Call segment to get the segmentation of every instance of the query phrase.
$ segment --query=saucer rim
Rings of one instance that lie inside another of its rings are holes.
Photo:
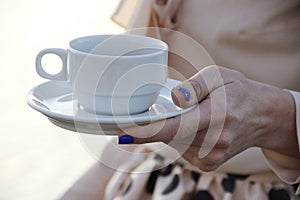
[[[61,121],[88,123],[112,124],[131,123],[133,122],[138,123],[149,122],[156,121],[173,117],[183,114],[190,111],[196,107],[196,104],[190,107],[185,109],[181,109],[177,111],[172,112],[168,112],[164,114],[158,115],[148,116],[134,117],[137,115],[120,116],[115,116],[101,115],[90,113],[94,117],[82,117],[84,116],[79,117],[75,115],[70,115],[53,112],[43,107],[39,106],[33,101],[34,97],[34,92],[37,88],[42,86],[53,82],[58,83],[64,84],[64,86],[70,87],[70,90],[72,90],[70,85],[65,81],[47,81],[33,87],[27,94],[26,99],[27,104],[35,110],[48,117]],[[166,83],[171,82],[174,83],[169,83],[170,87],[174,87],[182,82],[174,79],[168,78]],[[163,96],[160,91],[159,96],[168,100],[170,100]],[[103,119],[104,116],[109,118]]]

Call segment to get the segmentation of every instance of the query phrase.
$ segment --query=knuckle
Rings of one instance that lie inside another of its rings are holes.
[[[194,166],[205,172],[207,172],[215,170],[220,166],[221,162],[221,161],[218,157],[220,156],[210,155],[209,155],[201,159],[196,156],[196,155],[188,153],[184,153],[186,154],[183,154],[184,159]]]
[[[208,155],[204,158],[203,157],[203,162],[207,164],[208,165],[214,165],[218,164],[219,160],[219,158],[214,154],[212,153]]]
[[[230,82],[241,81],[246,80],[246,78],[244,74],[236,70],[222,67],[219,67],[218,69],[220,73],[223,77],[226,80]]]
[[[167,144],[168,143],[177,137],[180,133],[181,128],[180,117],[173,117],[175,118],[171,118],[166,121],[161,129],[154,135],[153,135],[152,139],[156,139],[157,141],[157,138],[161,141]]]
[[[223,157],[221,153],[213,151],[210,153],[202,159],[201,160],[203,164],[205,169],[202,170],[206,170],[209,171],[217,169],[221,164],[222,162],[222,157]]]
[[[222,72],[225,68],[217,65],[210,65],[206,67],[205,66],[204,70],[207,71],[215,72],[216,71]]]
[[[230,110],[227,110],[225,121],[226,124],[231,124],[233,122],[238,122],[240,118],[236,113]]]
[[[203,171],[206,172],[212,171],[216,169],[217,167],[217,166],[209,164],[206,163],[202,161],[203,160],[196,157],[197,156],[185,155],[185,157],[184,157],[189,163]]]
[[[226,149],[229,147],[231,142],[230,142],[229,138],[224,135],[221,135],[216,145],[216,147]]]
[[[190,84],[196,97],[197,97],[197,100],[200,100],[206,97],[207,94],[208,96],[208,89],[205,83],[205,82],[202,77],[198,77],[197,80],[193,79],[191,79],[189,80],[189,84]]]
[[[231,74],[232,72],[233,81],[240,84],[241,87],[242,83],[246,80],[246,78],[244,74],[240,72],[235,70],[230,70],[232,71]]]
[[[236,70],[233,70],[233,73],[236,78],[240,80],[244,79],[245,78],[244,74],[243,74],[240,72]]]
[[[198,168],[201,170],[205,172],[208,172],[216,170],[218,167],[218,166],[207,165],[205,164],[200,167]]]

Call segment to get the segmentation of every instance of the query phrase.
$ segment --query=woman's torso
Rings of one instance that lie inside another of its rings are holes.
[[[195,73],[202,68],[210,64],[215,64],[237,70],[241,72],[249,78],[265,83],[274,85],[278,87],[300,91],[300,2],[291,0],[269,0],[263,1],[257,0],[223,1],[219,0],[215,1],[207,0],[181,0],[181,3],[177,0],[169,1],[166,2],[169,4],[175,3],[179,6],[175,9],[171,7],[173,11],[168,10],[167,6],[154,6],[157,13],[159,26],[172,29],[184,34],[183,36],[175,32],[161,30],[162,39],[169,44],[171,53],[170,54],[169,64],[172,68],[170,71],[170,75],[180,79],[182,74],[188,77]],[[251,148],[227,162],[219,170],[228,172],[245,173],[270,170],[259,148]],[[195,42],[204,48],[191,48],[191,46],[196,46]],[[192,38],[190,40],[185,37],[187,36]]]
[[[262,82],[285,88],[296,90],[300,90],[300,2],[291,0],[270,0],[262,1],[258,0],[224,1],[220,0],[216,1],[206,0],[181,0],[176,15],[177,30],[192,38],[205,48],[215,64],[226,67],[238,70],[244,74],[249,78]],[[170,61],[173,66],[177,62],[172,62],[172,56]],[[173,37],[166,36],[166,40]],[[176,66],[182,68],[184,66]]]

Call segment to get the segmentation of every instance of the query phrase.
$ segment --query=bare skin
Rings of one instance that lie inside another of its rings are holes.
[[[161,141],[168,144],[172,141],[179,145],[189,145],[183,155],[183,157],[192,164],[204,171],[209,171],[214,170],[231,158],[241,152],[251,147],[258,147],[269,150],[300,159],[299,151],[297,142],[295,112],[295,104],[293,98],[290,93],[279,88],[247,79],[244,75],[236,71],[220,67],[212,66],[204,69],[188,80],[172,90],[172,97],[175,104],[183,108],[186,108],[197,103],[197,108],[181,116],[168,119],[164,121],[159,121],[146,126],[132,127],[123,130],[120,135],[130,135],[134,137],[134,143],[145,143]],[[217,114],[212,123],[212,102],[214,102],[215,109],[221,113],[224,111],[224,117],[220,117]],[[199,153],[201,149],[208,149],[204,157],[199,154]],[[184,88],[187,92],[186,94],[177,88]],[[221,129],[212,129],[215,127],[221,127]],[[212,131],[208,134],[209,126]]]

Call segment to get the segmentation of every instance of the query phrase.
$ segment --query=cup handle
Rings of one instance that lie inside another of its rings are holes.
[[[43,50],[37,55],[36,60],[36,72],[42,77],[51,80],[57,80],[66,81],[67,79],[67,70],[66,66],[67,56],[67,52],[65,49],[55,48],[49,48]],[[57,55],[61,60],[63,64],[62,67],[61,71],[56,74],[50,74],[45,71],[42,65],[41,61],[44,55],[49,54],[49,53]]]

